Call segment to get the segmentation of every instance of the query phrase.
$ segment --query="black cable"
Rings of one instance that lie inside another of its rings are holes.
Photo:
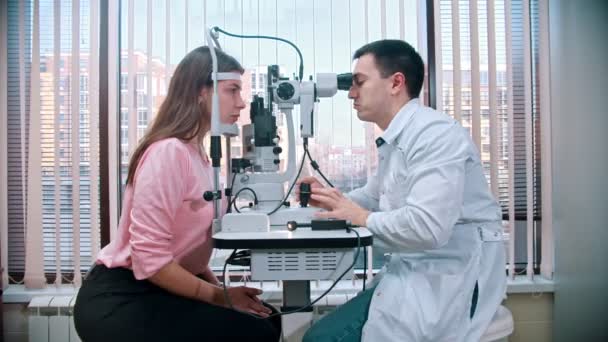
[[[231,183],[229,190],[230,190],[230,195],[227,195],[227,202],[228,204],[227,213],[229,213],[231,212],[231,208],[232,198],[231,200],[232,194],[232,190],[234,187],[234,185],[237,173],[233,171],[233,175]]]
[[[232,200],[232,203],[229,203],[230,208],[231,207],[233,206],[237,213],[240,213],[239,209],[236,206],[236,201],[241,193],[242,192],[246,190],[251,192],[253,194],[254,198],[254,205],[256,205],[260,202],[258,202],[258,198],[256,193],[252,188],[248,187],[244,187],[240,189],[239,190],[234,196]]]
[[[316,162],[311,156],[307,145],[304,145],[305,155],[307,155],[311,163],[311,165],[314,169],[314,170],[318,172],[319,174],[325,181],[330,187],[334,188],[334,186],[325,176],[321,171],[317,163]]]
[[[297,181],[297,180],[300,176],[306,158],[306,154],[304,154],[302,158],[298,172],[288,191],[282,200],[277,207],[272,210],[272,211],[268,213],[269,216],[273,214],[277,211],[283,206],[290,194]],[[304,142],[304,146],[308,145]]]
[[[367,272],[366,274],[367,268],[367,249],[368,248],[364,247],[364,258],[363,277],[363,285],[362,290],[364,291],[366,290],[366,286]]]
[[[301,52],[297,46],[291,42],[285,39],[276,37],[260,35],[241,35],[227,32],[223,30],[216,26],[212,29],[232,37],[241,38],[265,39],[275,40],[283,42],[288,44],[293,47],[296,51],[298,55],[300,60],[299,75],[299,81],[302,82],[303,76],[303,57]]]
[[[226,261],[223,268],[222,275],[222,284],[223,290],[224,300],[228,307],[234,309],[233,307],[227,291],[226,280],[226,269],[228,264],[228,260],[232,259],[236,254],[237,250],[235,248],[229,257]]]
[[[259,319],[267,319],[278,316],[290,314],[302,311],[312,307],[315,304],[321,299],[328,294],[349,271],[353,269],[360,254],[361,244],[360,238],[360,234],[355,229],[351,228],[347,228],[347,232],[354,232],[357,236],[357,243],[356,252],[352,263],[334,282],[331,286],[316,299],[310,303],[304,306],[297,309],[292,310],[283,312],[278,312],[274,314],[264,317],[259,316],[245,312],[239,311],[243,313]],[[234,310],[234,308],[228,297],[225,280],[226,279],[225,273],[228,262],[236,253],[236,248],[231,255],[226,261],[224,265],[222,277],[222,284],[224,288],[224,294],[225,300],[228,305],[228,307]]]

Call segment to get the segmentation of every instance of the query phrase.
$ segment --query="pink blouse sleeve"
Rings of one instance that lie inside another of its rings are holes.
[[[132,224],[129,228],[132,263],[132,268],[136,279],[145,279],[155,274],[163,267],[172,261],[174,256],[170,248],[170,243],[173,237],[172,225],[177,211],[184,200],[187,176],[190,169],[190,161],[187,147],[182,145],[179,141],[171,139],[150,146],[141,159],[135,176],[133,202],[132,209],[130,215]]]

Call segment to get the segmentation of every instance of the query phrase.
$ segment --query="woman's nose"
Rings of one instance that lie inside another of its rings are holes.
[[[242,97],[243,96],[239,96],[238,98],[237,107],[238,108],[242,109],[246,107],[246,105]]]

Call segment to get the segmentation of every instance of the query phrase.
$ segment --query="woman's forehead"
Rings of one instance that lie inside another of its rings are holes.
[[[242,81],[240,80],[222,80],[217,83],[224,85],[225,86],[236,86],[241,87],[242,83]]]

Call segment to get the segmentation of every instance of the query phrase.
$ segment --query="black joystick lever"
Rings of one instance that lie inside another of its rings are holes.
[[[303,208],[308,206],[309,198],[310,200],[311,191],[311,187],[309,183],[300,183],[300,204]]]

